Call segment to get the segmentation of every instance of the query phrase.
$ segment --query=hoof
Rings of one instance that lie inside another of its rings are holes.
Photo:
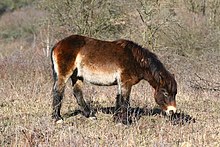
[[[63,119],[61,119],[54,122],[57,124],[62,124],[64,122]]]
[[[95,111],[90,111],[92,110],[87,111],[83,110],[85,111],[82,111],[82,115],[86,117],[87,118],[96,118],[95,113]]]
[[[90,114],[90,111],[87,111],[83,110],[82,109],[81,114],[87,118],[89,118]]]
[[[56,124],[64,123],[63,122],[63,118],[60,116],[56,115],[52,115],[52,119],[54,119]]]
[[[89,119],[92,120],[97,120],[97,117],[95,116],[90,116]]]
[[[132,123],[132,119],[129,115],[128,117],[127,114],[122,113],[118,113],[113,116],[113,121],[116,123],[121,123],[125,125],[130,125]]]

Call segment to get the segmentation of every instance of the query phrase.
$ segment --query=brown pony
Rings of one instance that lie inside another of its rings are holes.
[[[159,60],[155,54],[133,42],[127,40],[103,41],[79,35],[72,35],[58,42],[53,48],[51,54],[54,81],[53,92],[53,111],[52,116],[56,122],[63,120],[60,114],[61,105],[63,97],[65,86],[68,80],[71,79],[73,88],[73,93],[82,109],[83,115],[87,117],[94,116],[94,114],[83,98],[83,94],[78,81],[83,81],[97,85],[104,86],[118,85],[118,93],[116,100],[115,112],[114,117],[116,118],[120,116],[119,114],[126,112],[127,108],[129,108],[129,99],[132,86],[136,84],[143,79],[148,81],[151,86],[155,89],[155,95],[154,95],[156,103],[168,114],[172,114],[176,112],[176,104],[175,97],[177,93],[177,84],[172,74],[166,70],[163,64]]]

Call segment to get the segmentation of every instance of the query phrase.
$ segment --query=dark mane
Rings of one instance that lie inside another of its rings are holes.
[[[161,76],[163,76],[162,74],[169,74],[167,70],[166,70],[164,66],[160,61],[157,56],[146,48],[144,48],[136,43],[132,42],[134,41],[122,40],[118,40],[117,43],[126,48],[130,50],[131,50],[132,54],[134,58],[139,64],[142,68],[149,70],[155,79],[158,83],[161,82],[162,78]],[[164,75],[164,76],[168,76],[169,75]]]

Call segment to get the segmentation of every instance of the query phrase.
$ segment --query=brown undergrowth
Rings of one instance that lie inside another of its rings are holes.
[[[216,70],[215,64],[211,64],[212,61],[206,62],[204,59],[199,68],[197,66],[198,63],[185,58],[178,57],[177,55],[169,54],[163,56],[159,55],[161,59],[172,72],[176,72],[176,76],[178,83],[178,92],[177,99],[178,109],[182,112],[173,117],[173,121],[166,117],[158,113],[153,97],[153,90],[146,81],[142,81],[132,89],[131,104],[133,112],[140,113],[139,117],[133,117],[133,123],[128,126],[114,123],[111,112],[104,111],[114,106],[116,93],[116,87],[101,87],[84,84],[84,94],[86,99],[96,111],[97,120],[90,120],[77,113],[71,116],[70,114],[78,109],[74,96],[72,94],[71,84],[67,84],[62,110],[65,120],[62,125],[55,125],[51,118],[51,99],[52,77],[49,58],[41,54],[34,48],[26,51],[19,51],[1,59],[1,77],[0,88],[1,92],[0,107],[0,142],[1,146],[98,146],[219,146],[220,134],[219,115],[220,111],[219,92],[193,88],[190,81],[197,80],[194,72],[214,82],[219,81],[218,73],[219,67]],[[213,73],[211,79],[209,73]],[[177,60],[174,64],[173,60]]]
[[[85,84],[83,89],[85,99],[96,111],[97,120],[91,120],[84,117],[79,113],[75,98],[72,94],[72,88],[70,83],[67,84],[62,109],[62,114],[64,117],[64,124],[55,125],[51,118],[51,107],[52,101],[51,92],[53,83],[50,59],[46,55],[46,51],[41,48],[45,45],[48,33],[44,30],[36,31],[35,19],[45,15],[30,8],[26,8],[17,13],[13,12],[1,17],[0,22],[1,35],[0,40],[0,146],[104,146],[183,146],[181,147],[190,146],[220,146],[220,94],[219,90],[220,76],[220,60],[219,45],[215,43],[218,39],[216,34],[210,33],[212,37],[208,37],[200,44],[202,37],[198,35],[199,38],[194,37],[195,34],[189,29],[192,34],[192,38],[197,39],[196,44],[187,40],[191,40],[185,30],[182,31],[183,35],[177,36],[179,31],[168,31],[173,38],[165,37],[173,41],[162,42],[158,41],[163,48],[156,50],[156,54],[170,71],[175,74],[178,85],[177,103],[178,113],[171,117],[164,116],[155,104],[153,96],[154,91],[146,81],[142,81],[133,87],[131,97],[131,105],[132,123],[129,125],[118,124],[113,122],[112,109],[114,107],[117,87],[101,87]],[[139,35],[136,35],[142,33],[145,26],[141,25],[140,20],[136,21],[139,16],[137,15],[132,25],[135,29],[123,35],[142,42]],[[199,54],[190,52],[190,44],[185,43],[190,43],[199,47]],[[178,9],[177,16],[183,17],[187,15]],[[177,51],[180,49],[185,53],[182,55]],[[21,19],[18,24],[16,19]],[[205,45],[207,50],[202,50]],[[6,20],[11,23],[5,24]],[[52,42],[57,39],[51,38]],[[25,26],[29,26],[27,31]],[[174,45],[169,44],[174,41]],[[106,39],[109,36],[105,34]],[[211,42],[207,39],[214,40]],[[35,13],[27,13],[31,11]]]

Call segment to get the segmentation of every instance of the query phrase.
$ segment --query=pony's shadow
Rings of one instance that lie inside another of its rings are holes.
[[[170,116],[166,115],[161,109],[157,108],[141,108],[137,107],[133,108],[132,107],[128,109],[128,113],[131,118],[132,118],[132,122],[136,121],[137,121],[143,116],[154,116],[158,115],[163,117],[165,118],[167,122],[169,122],[173,125],[183,125],[193,123],[195,123],[195,118],[183,112],[179,112],[174,114]],[[93,108],[93,111],[95,115],[98,111],[99,112],[106,114],[112,114],[112,116],[115,112],[115,107],[102,107],[98,108]],[[79,114],[83,114],[81,110],[73,110],[75,111],[70,111],[65,114],[64,115],[65,118],[67,118],[75,116]],[[129,123],[130,125],[131,123],[131,122]]]

